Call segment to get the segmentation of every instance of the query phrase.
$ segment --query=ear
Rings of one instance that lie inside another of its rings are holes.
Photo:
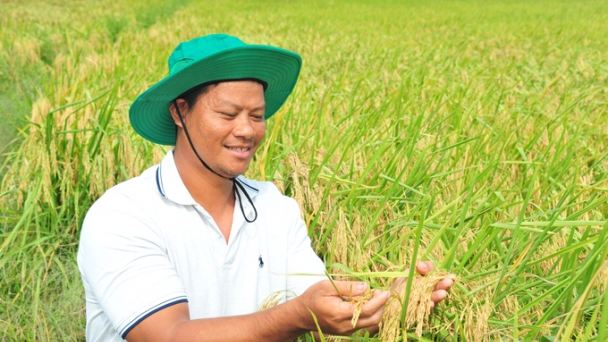
[[[180,119],[178,112],[175,107],[175,102],[179,108],[179,112],[181,113],[183,121],[185,122],[186,120],[185,114],[188,110],[188,106],[185,100],[180,98],[179,98],[170,103],[169,109],[171,113],[172,118],[176,126],[182,128],[182,122]]]

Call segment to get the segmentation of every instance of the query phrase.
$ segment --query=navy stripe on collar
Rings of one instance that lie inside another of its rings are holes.
[[[164,187],[162,184],[162,177],[160,173],[161,169],[161,166],[160,163],[156,171],[156,182],[159,193],[164,197],[166,197],[165,193],[164,192]]]
[[[253,187],[244,181],[242,180],[240,180],[240,182],[241,184],[246,186],[251,189],[257,192],[259,192],[259,189]]]

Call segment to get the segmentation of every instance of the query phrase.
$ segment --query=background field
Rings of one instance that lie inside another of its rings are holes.
[[[305,64],[295,92],[279,114],[269,121],[267,138],[247,176],[271,180],[300,203],[315,248],[336,276],[364,279],[377,288],[389,286],[394,271],[402,271],[416,260],[431,259],[441,268],[460,276],[450,298],[425,322],[422,338],[416,335],[414,326],[397,332],[400,339],[453,340],[604,341],[608,339],[608,43],[608,3],[604,1],[442,1],[256,1],[189,2],[185,1],[28,1],[0,1],[0,151],[4,151],[0,197],[0,341],[84,341],[84,295],[75,261],[79,227],[90,204],[112,185],[136,175],[160,159],[167,147],[155,146],[138,137],[128,125],[128,107],[137,95],[166,74],[166,59],[178,42],[208,33],[223,32],[239,36],[244,42],[276,45],[301,53]]]

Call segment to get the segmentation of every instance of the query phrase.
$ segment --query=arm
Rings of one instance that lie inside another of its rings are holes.
[[[132,329],[125,338],[130,342],[151,341],[249,341],[253,340],[270,341],[290,341],[308,332],[317,330],[311,311],[315,315],[323,332],[340,335],[348,335],[359,329],[377,327],[382,315],[384,305],[389,297],[389,292],[375,291],[372,299],[364,305],[356,328],[352,327],[351,322],[354,306],[340,297],[333,286],[329,281],[321,281],[312,286],[299,297],[267,310],[247,315],[216,318],[190,320],[187,304],[181,303],[168,307],[146,318]],[[343,282],[335,282],[343,297],[362,295],[367,289],[367,284],[356,282]]]
[[[323,334],[348,335],[359,329],[366,329],[373,333],[378,332],[378,325],[382,317],[384,306],[389,297],[389,292],[375,291],[372,299],[364,305],[356,327],[352,327],[351,322],[354,306],[348,302],[341,300],[330,281],[322,281],[313,285],[300,296],[270,309],[247,315],[217,318],[190,320],[187,304],[181,303],[166,308],[150,316],[133,328],[125,337],[129,342],[158,341],[248,341],[252,340],[271,341],[290,341],[310,331],[318,331],[311,312],[315,315]],[[358,296],[367,291],[367,284],[355,282],[334,281],[343,297]],[[447,278],[437,284],[431,296],[434,306],[443,300],[453,283],[453,279]],[[434,264],[430,261],[416,263],[417,273],[424,275],[434,270]],[[397,286],[403,286],[405,277],[397,281]]]

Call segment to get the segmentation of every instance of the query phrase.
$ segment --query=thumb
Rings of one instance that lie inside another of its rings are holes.
[[[365,293],[368,288],[367,284],[363,282],[341,281],[334,281],[335,288],[330,284],[334,290],[334,294],[337,289],[342,297],[347,299],[353,297],[359,296]]]

